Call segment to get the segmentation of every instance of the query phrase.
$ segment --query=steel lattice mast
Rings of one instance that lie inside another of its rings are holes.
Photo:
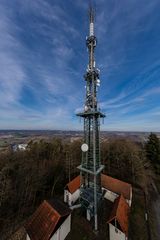
[[[98,107],[97,98],[97,92],[99,85],[100,87],[99,72],[100,72],[98,68],[96,68],[96,64],[94,54],[97,41],[94,32],[94,18],[95,16],[93,8],[90,7],[89,14],[89,35],[86,39],[86,44],[88,49],[89,55],[89,62],[84,78],[86,82],[86,93],[84,111],[81,113],[79,113],[76,115],[84,118],[84,142],[89,149],[82,153],[82,161],[80,166],[77,167],[80,169],[81,180],[80,199],[82,206],[86,208],[89,213],[91,217],[94,217],[94,227],[96,231],[98,229],[97,216],[97,212],[98,206],[102,197],[101,188],[101,172],[104,167],[101,163],[100,156],[100,139],[99,135],[100,131],[100,119],[106,116],[102,113],[101,113]]]

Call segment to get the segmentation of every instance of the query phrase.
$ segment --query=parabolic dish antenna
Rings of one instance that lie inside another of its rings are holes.
[[[85,143],[81,145],[81,148],[82,152],[87,152],[88,150],[88,145]]]

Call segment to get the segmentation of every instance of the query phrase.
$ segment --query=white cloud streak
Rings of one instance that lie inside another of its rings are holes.
[[[16,25],[12,22],[12,19],[8,17],[9,13],[9,11],[0,5],[1,20],[0,23],[0,61],[1,70],[0,77],[0,86],[1,90],[0,95],[0,107],[5,106],[9,104],[15,103],[18,99],[22,88],[26,78],[25,71],[21,62],[17,55],[18,55],[17,52],[21,51],[22,47],[16,36],[18,30]]]
[[[21,25],[16,23],[14,10],[7,7],[7,3],[3,0],[0,4],[1,19],[0,24],[0,64],[1,68],[0,79],[0,128],[8,128],[14,126],[17,128],[59,128],[59,126],[68,127],[72,128],[76,120],[73,120],[74,110],[83,105],[82,90],[74,79],[79,76],[72,66],[75,54],[74,43],[79,41],[80,34],[72,18],[68,13],[66,9],[62,8],[58,1],[28,0],[15,0],[18,7],[18,14],[24,17],[24,21],[34,19],[32,24],[28,21],[28,32],[20,27]],[[135,64],[134,59],[128,59],[128,53],[136,51],[133,47],[127,45],[127,34],[133,38],[140,32],[148,32],[152,27],[153,22],[149,17],[158,5],[158,1],[150,1],[147,5],[145,0],[140,2],[123,0],[120,5],[118,0],[112,1],[110,9],[107,8],[106,1],[101,0],[98,7],[99,9],[96,20],[98,38],[101,44],[100,51],[104,54],[98,59],[104,75],[106,73],[107,84],[103,85],[112,91],[116,84],[120,84],[122,79],[118,78],[116,83],[109,84],[111,76],[115,72],[120,70],[122,66]],[[140,65],[141,69],[136,72],[137,77],[130,78],[119,94],[113,93],[108,101],[102,101],[101,106],[110,114],[109,127],[118,127],[120,123],[122,128],[139,128],[138,123],[147,127],[150,121],[159,118],[159,109],[151,109],[153,104],[148,106],[143,114],[136,112],[134,118],[126,115],[142,108],[142,104],[146,105],[149,101],[150,97],[157,96],[160,91],[156,77],[159,73],[159,68],[160,62],[155,60],[150,66]],[[38,48],[34,46],[33,49],[23,42],[20,37],[23,32],[24,38],[40,36],[39,41],[46,42],[47,47],[37,42]],[[36,104],[22,103],[23,97],[22,91],[27,88],[34,97]],[[88,2],[76,0],[73,5],[78,7],[87,13]],[[136,8],[145,5],[142,11]],[[140,24],[145,20],[149,24]],[[145,118],[150,119],[145,125]]]

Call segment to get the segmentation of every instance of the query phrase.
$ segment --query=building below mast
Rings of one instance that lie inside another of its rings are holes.
[[[85,98],[84,111],[76,115],[84,118],[84,143],[82,146],[82,160],[81,165],[77,167],[80,171],[80,177],[81,181],[80,190],[80,200],[81,206],[85,208],[87,212],[87,217],[89,221],[94,216],[94,227],[96,231],[98,229],[97,214],[98,207],[102,198],[101,181],[101,173],[104,167],[101,163],[100,154],[100,118],[104,118],[105,116],[100,110],[98,106],[97,95],[98,89],[100,85],[99,74],[100,72],[98,68],[96,68],[96,63],[94,55],[97,42],[96,37],[94,33],[94,25],[95,13],[92,6],[89,11],[89,35],[86,40],[86,44],[88,49],[89,55],[89,61],[86,72],[84,76],[86,83],[86,94]]]

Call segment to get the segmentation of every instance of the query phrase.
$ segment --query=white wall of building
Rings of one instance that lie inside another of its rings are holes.
[[[87,209],[86,213],[87,217],[87,220],[90,221],[91,219],[91,213],[89,209]]]
[[[116,201],[115,200],[119,195],[113,192],[111,192],[111,191],[104,188],[102,188],[102,191],[105,191],[104,198],[105,198],[110,201],[112,202]]]
[[[70,231],[71,229],[71,216],[70,214],[66,220],[65,221],[63,225],[62,223],[62,226],[60,228],[60,240],[64,240]]]
[[[102,187],[102,191],[105,191],[104,195],[104,199],[105,198],[110,201],[112,202],[116,201],[115,200],[119,195],[113,192]],[[130,191],[130,200],[126,199],[125,199],[129,206],[131,207],[132,199],[132,188]]]
[[[26,240],[30,240],[30,238],[28,234],[26,236]]]
[[[59,236],[59,229],[58,229],[51,238],[50,240],[56,240],[60,239]]]
[[[127,238],[123,232],[122,232],[110,223],[109,224],[109,239],[112,240],[127,240]]]
[[[128,203],[131,208],[132,200],[132,187],[130,190],[130,200],[128,200]]]
[[[18,144],[18,149],[21,150],[26,150],[26,149],[28,145],[29,144]]]
[[[71,216],[70,214],[64,222],[55,233],[50,240],[64,240],[70,231],[71,229]]]
[[[57,230],[51,238],[50,240],[64,240],[70,231],[71,229],[71,214],[70,214],[59,228],[58,230],[57,228]],[[26,236],[26,240],[31,240],[28,234]]]
[[[69,195],[68,190],[64,190],[64,202],[67,203],[68,203],[68,193]]]
[[[72,206],[78,199],[80,195],[80,189],[78,189],[73,193],[71,194],[68,190],[64,190],[64,202],[68,203],[69,206]]]

